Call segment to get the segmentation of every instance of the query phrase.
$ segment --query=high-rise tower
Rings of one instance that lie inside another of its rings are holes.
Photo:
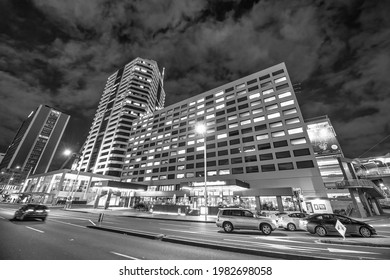
[[[67,115],[45,105],[40,105],[36,110],[32,112],[22,124],[19,129],[7,151],[0,165],[0,169],[4,168],[11,169],[17,168],[22,171],[29,172],[33,174],[43,173],[47,172],[52,160],[60,140],[63,134],[70,117]]]
[[[162,86],[163,80],[162,76],[155,61],[141,58],[137,58],[124,66],[108,77],[99,105],[88,136],[82,151],[78,167],[80,171],[84,171],[113,176],[120,176],[122,168],[133,120],[137,119],[142,113],[151,113],[164,106],[165,97],[165,93]]]

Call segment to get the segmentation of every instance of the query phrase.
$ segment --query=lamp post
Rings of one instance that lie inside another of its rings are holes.
[[[205,221],[207,221],[208,208],[208,204],[207,183],[207,162],[206,143],[206,132],[207,128],[205,124],[203,123],[199,123],[195,126],[195,130],[198,134],[203,136],[204,140],[204,188],[205,208]]]

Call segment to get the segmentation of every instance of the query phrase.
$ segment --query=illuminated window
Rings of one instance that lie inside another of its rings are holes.
[[[264,101],[266,103],[276,100],[276,97],[274,96],[270,96],[272,97],[265,98]]]
[[[297,113],[297,112],[296,108],[292,108],[294,109],[291,109],[283,111],[283,115],[288,115],[292,114]]]
[[[273,105],[266,106],[266,109],[267,111],[272,110],[278,109],[278,104],[271,104]]]
[[[229,124],[229,126],[227,127],[231,128],[238,127],[238,123],[236,122],[234,123]]]
[[[274,91],[274,89],[270,88],[272,89],[265,90],[261,93],[263,93],[263,95],[267,95],[273,93]]]
[[[287,125],[298,123],[300,123],[300,119],[297,117],[295,118],[287,119],[286,122]]]
[[[222,134],[218,135],[217,134],[217,139],[222,139],[227,137],[227,133]]]
[[[256,93],[249,95],[249,99],[259,98],[260,97],[260,93]]]
[[[219,175],[229,175],[230,174],[230,170],[228,169],[221,169],[223,170],[219,170]]]
[[[257,109],[252,110],[252,114],[256,114],[264,112],[263,111],[263,109],[261,108]]]
[[[225,91],[221,91],[216,93],[215,94],[216,98],[217,97],[223,94],[224,92]]]
[[[282,126],[284,124],[280,121],[278,122],[270,123],[269,127],[270,125],[270,128],[274,128]]]
[[[218,103],[224,101],[224,97],[218,99],[217,98],[215,102]]]
[[[261,100],[256,100],[258,101],[251,102],[250,106],[251,104],[251,107],[256,106],[261,104]]]
[[[274,80],[275,83],[279,83],[287,80],[285,76]]]
[[[257,122],[264,121],[265,119],[265,117],[263,116],[255,118],[252,120],[256,123]]]
[[[285,136],[285,132],[283,131],[278,131],[276,132],[272,132],[271,134],[273,138]]]
[[[288,105],[293,105],[294,104],[294,100],[287,100],[289,101],[282,102],[280,103],[281,107],[290,106]]]
[[[297,128],[291,129],[288,130],[288,134],[291,135],[299,133],[302,133],[303,132],[303,128],[301,127]]]
[[[273,119],[279,117],[280,117],[280,113],[278,112],[276,113],[275,113],[267,115],[268,120],[269,119]]]
[[[244,120],[239,123],[242,125],[246,125],[251,123],[251,120],[249,119],[245,120]]]
[[[261,134],[256,136],[256,140],[264,140],[269,138],[269,136],[266,132],[266,134]]]

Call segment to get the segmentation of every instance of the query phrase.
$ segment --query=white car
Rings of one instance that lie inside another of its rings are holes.
[[[278,219],[279,226],[285,229],[290,231],[294,231],[298,229],[304,230],[306,229],[302,228],[300,221],[304,218],[308,216],[307,214],[300,212],[294,212],[296,213],[291,213],[280,216],[279,221]]]
[[[241,208],[220,208],[217,216],[216,225],[224,229],[224,231],[229,233],[237,229],[245,229],[260,230],[264,235],[268,235],[277,228],[276,224],[272,219],[264,217],[258,216],[249,210]]]

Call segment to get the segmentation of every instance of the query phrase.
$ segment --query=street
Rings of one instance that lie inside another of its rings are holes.
[[[36,221],[11,221],[14,212],[18,205],[2,204],[0,208],[0,226],[1,230],[0,259],[18,260],[27,259],[45,259],[60,260],[83,259],[87,260],[110,259],[138,259],[159,260],[178,259],[182,260],[221,259],[304,259],[308,256],[319,259],[368,260],[390,259],[390,248],[380,247],[357,246],[324,243],[320,242],[318,236],[302,231],[289,232],[279,228],[267,237],[256,231],[238,231],[228,234],[214,224],[137,218],[123,216],[105,215],[102,226],[116,229],[160,235],[165,239],[158,238],[154,239],[144,238],[88,228],[88,226],[98,225],[98,214],[67,211],[60,209],[52,209],[46,222]],[[233,251],[216,250],[208,247],[186,245],[175,242],[164,242],[164,240],[184,240],[250,250],[252,254],[246,254]],[[377,221],[375,225],[379,235],[373,238],[390,238],[390,226],[382,221]],[[326,239],[340,239],[340,236],[331,236]]]

